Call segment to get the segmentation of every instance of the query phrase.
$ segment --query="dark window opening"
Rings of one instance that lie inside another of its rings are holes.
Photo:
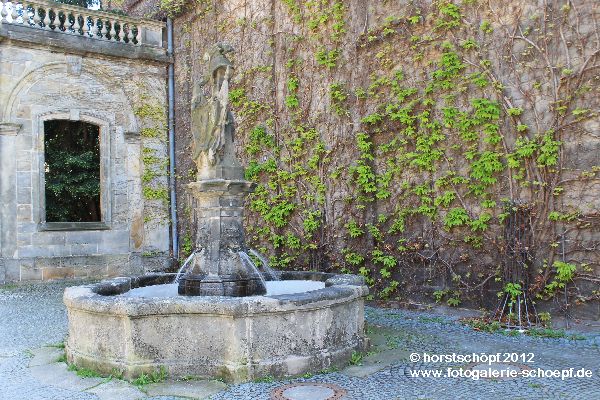
[[[44,122],[45,168],[45,209],[47,222],[101,222],[100,195],[100,162],[99,127],[85,122],[64,120],[52,120]]]

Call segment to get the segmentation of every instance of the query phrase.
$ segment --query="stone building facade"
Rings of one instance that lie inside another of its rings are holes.
[[[119,40],[102,38],[100,32],[80,33],[68,28],[59,32],[48,23],[33,25],[33,21],[23,21],[8,9],[8,16],[0,24],[0,283],[74,278],[118,276],[165,268],[170,264],[169,243],[168,198],[159,198],[144,193],[166,193],[167,173],[155,173],[143,182],[142,177],[149,166],[144,163],[144,156],[150,154],[164,165],[168,165],[166,131],[166,69],[169,59],[163,46],[164,23],[129,19],[119,21],[122,27],[137,25],[139,42],[126,41],[122,33]],[[99,127],[101,220],[97,222],[77,223],[48,223],[45,218],[44,165],[44,122],[51,120],[83,121]],[[82,12],[79,8],[35,1],[33,7],[52,7],[65,13]],[[113,19],[115,15],[89,11],[90,21]]]

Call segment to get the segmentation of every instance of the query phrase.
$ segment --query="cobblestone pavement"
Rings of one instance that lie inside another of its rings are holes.
[[[455,399],[565,399],[600,400],[600,332],[586,334],[583,340],[536,338],[522,335],[510,336],[477,332],[460,324],[453,318],[430,313],[380,309],[367,307],[366,314],[369,334],[374,344],[372,350],[361,361],[362,365],[351,366],[343,370],[281,381],[265,380],[261,382],[233,385],[211,396],[209,400],[268,400],[273,389],[294,382],[318,382],[338,385],[348,391],[345,400]],[[68,284],[64,282],[0,288],[0,399],[15,400],[56,399],[133,399],[172,400],[178,397],[151,397],[122,382],[112,388],[114,392],[102,391],[101,383],[85,382],[68,387],[40,377],[31,366],[32,355],[42,347],[63,342],[66,331],[66,313],[62,301],[62,292]],[[493,354],[506,353],[534,353],[533,363],[516,363],[536,370],[591,369],[593,376],[586,378],[540,378],[484,379],[433,377],[415,377],[414,372],[431,369],[446,372],[448,368],[457,371],[468,369],[473,364],[454,362],[423,363],[423,354]],[[418,362],[411,362],[412,352],[422,357]]]

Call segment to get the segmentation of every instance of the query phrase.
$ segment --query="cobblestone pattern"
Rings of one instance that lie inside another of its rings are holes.
[[[454,399],[575,399],[589,400],[600,399],[600,333],[586,336],[586,340],[543,339],[524,336],[514,337],[477,332],[459,324],[452,318],[420,312],[367,308],[366,316],[369,326],[391,328],[394,333],[388,337],[388,347],[412,353],[426,352],[434,354],[485,352],[489,354],[497,352],[535,352],[535,363],[530,367],[547,369],[586,368],[594,370],[594,377],[586,379],[522,379],[484,380],[428,378],[411,378],[410,370],[422,368],[443,368],[445,364],[428,365],[401,360],[389,367],[363,378],[350,377],[341,372],[322,374],[304,378],[264,383],[249,383],[230,386],[227,390],[211,397],[210,400],[268,400],[272,389],[293,382],[323,382],[338,385],[348,391],[347,400]],[[67,282],[0,289],[0,382],[0,400],[71,399],[75,400],[99,399],[95,394],[66,390],[38,383],[28,370],[29,350],[60,342],[64,339],[67,323],[66,315],[62,301],[62,292]],[[159,400],[175,400],[177,398],[161,396],[146,399]]]

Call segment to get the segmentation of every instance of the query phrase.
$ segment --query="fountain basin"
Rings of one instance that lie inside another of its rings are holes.
[[[67,358],[70,363],[105,373],[112,373],[118,370],[126,378],[132,378],[164,367],[171,377],[195,376],[203,378],[219,378],[231,382],[243,382],[266,376],[280,377],[298,375],[345,364],[353,352],[365,349],[367,344],[364,334],[364,298],[369,292],[360,276],[307,272],[282,272],[281,280],[309,280],[325,282],[325,288],[302,293],[241,297],[201,296],[145,297],[121,296],[133,288],[170,283],[174,278],[174,274],[152,274],[131,278],[117,278],[96,284],[66,288],[64,298],[68,313],[69,325],[66,347]]]

